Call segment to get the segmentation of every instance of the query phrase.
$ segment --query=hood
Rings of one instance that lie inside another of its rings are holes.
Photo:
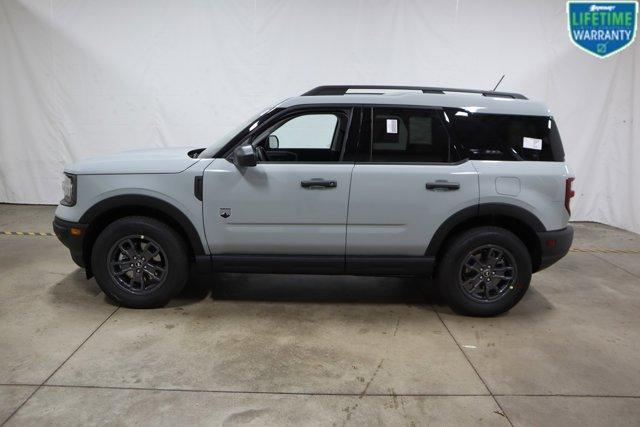
[[[82,160],[66,167],[65,172],[81,175],[84,174],[137,174],[178,173],[183,171],[199,160],[189,156],[189,152],[198,148],[196,147],[183,147],[181,148],[169,148],[134,150]]]

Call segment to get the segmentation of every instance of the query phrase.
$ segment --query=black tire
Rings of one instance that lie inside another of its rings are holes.
[[[532,271],[530,254],[521,240],[509,231],[498,227],[484,226],[461,232],[448,241],[437,267],[437,282],[441,292],[453,310],[461,314],[482,317],[493,316],[506,312],[519,302],[529,287]]]
[[[94,276],[101,289],[116,302],[123,306],[133,308],[151,308],[163,306],[183,289],[188,280],[189,268],[188,249],[182,237],[172,228],[166,224],[153,218],[138,216],[132,216],[119,219],[108,225],[97,238],[93,247],[91,259]]]

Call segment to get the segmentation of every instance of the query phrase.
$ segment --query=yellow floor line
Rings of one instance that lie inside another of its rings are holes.
[[[640,254],[640,249],[625,249],[603,248],[572,248],[569,250],[573,252],[592,253],[603,253],[624,254]]]
[[[0,231],[0,234],[7,235],[31,236],[55,236],[55,234],[51,232],[33,232],[13,231]]]

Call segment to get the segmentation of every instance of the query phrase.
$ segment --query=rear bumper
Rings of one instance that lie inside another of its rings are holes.
[[[565,256],[568,252],[572,244],[574,232],[573,227],[568,226],[565,228],[560,230],[540,232],[537,233],[539,238],[541,253],[541,260],[539,270],[541,270],[550,266]]]
[[[84,267],[83,252],[83,245],[85,233],[88,225],[79,223],[66,221],[55,216],[53,223],[53,230],[59,240],[70,250],[71,256],[74,262],[81,267]],[[81,231],[78,233],[72,234],[71,228]]]

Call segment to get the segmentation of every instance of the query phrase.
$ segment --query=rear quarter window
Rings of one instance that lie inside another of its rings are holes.
[[[445,111],[455,134],[467,157],[480,160],[564,161],[564,153],[558,130],[555,121],[551,117],[470,113],[465,111],[452,109]]]

